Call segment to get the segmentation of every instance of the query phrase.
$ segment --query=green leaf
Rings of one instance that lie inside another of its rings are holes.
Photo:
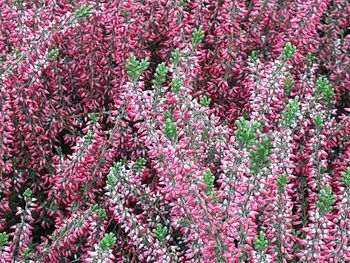
[[[327,78],[326,78],[321,77],[316,80],[316,95],[318,95],[322,97],[326,103],[330,103],[334,100],[335,94],[334,89],[330,84]]]
[[[294,83],[291,78],[291,76],[288,76],[284,83],[284,89],[286,96],[289,96],[293,90],[294,88]]]
[[[207,169],[203,174],[203,183],[207,185],[206,193],[208,196],[211,195],[214,188],[214,184],[215,178],[212,173],[210,169]]]
[[[314,124],[317,130],[320,131],[322,129],[323,125],[323,119],[320,113],[317,113],[314,120]]]
[[[204,32],[202,26],[201,26],[197,29],[195,29],[192,35],[191,40],[193,48],[195,48],[203,41],[204,37]]]
[[[284,174],[285,175],[279,175],[277,181],[277,185],[280,191],[284,191],[288,181],[288,176]]]
[[[84,136],[84,140],[85,138],[86,142],[91,143],[94,139],[95,138],[93,133],[94,132],[90,131]]]
[[[170,111],[168,110],[166,110],[163,115],[165,120],[170,119],[171,121],[172,116]]]
[[[174,78],[171,84],[171,91],[175,93],[175,94],[179,94],[180,90],[180,88],[183,84],[181,80],[179,78],[175,78],[175,80]]]
[[[0,247],[3,247],[8,241],[8,236],[5,232],[1,232],[3,233],[0,233]]]
[[[290,127],[294,122],[297,114],[299,111],[299,97],[297,96],[296,95],[295,99],[290,101],[287,107],[287,109],[285,113],[284,114],[285,125],[286,127]]]
[[[254,62],[256,62],[258,58],[258,54],[257,51],[253,50],[255,51],[252,51],[248,58],[250,58],[248,59]]]
[[[135,55],[131,55],[129,59],[127,59],[126,64],[127,73],[129,76],[133,81],[137,81],[141,75],[143,71],[144,71],[149,67],[149,63],[147,59],[145,58],[140,61],[138,61]]]
[[[94,212],[99,208],[99,205],[97,204],[95,204],[91,206],[90,209],[93,213]]]
[[[153,231],[155,238],[156,238],[163,243],[166,241],[167,231],[168,233],[167,227],[162,225],[163,224],[157,223],[156,229],[153,230]]]
[[[283,61],[286,61],[292,59],[296,51],[296,47],[294,46],[289,42],[287,42],[284,47],[281,57]]]
[[[316,204],[316,205],[320,210],[323,214],[332,211],[333,207],[331,207],[335,204],[336,200],[336,196],[332,194],[332,190],[329,184],[326,184],[325,188],[320,190],[319,199]]]
[[[54,47],[56,46],[52,46],[51,48],[50,46],[48,53],[47,58],[52,61],[53,60],[54,60],[58,57],[59,53],[59,50]]]
[[[211,102],[211,98],[207,97],[205,94],[200,101],[200,104],[205,107],[208,107],[209,106]]]
[[[98,213],[100,220],[102,220],[103,221],[106,217],[106,212],[104,208],[99,208]]]
[[[210,128],[206,127],[205,127],[201,133],[201,140],[204,141],[207,139],[207,136],[210,130]]]
[[[92,6],[88,6],[84,5],[82,6],[77,10],[75,14],[75,18],[78,19],[84,18],[90,15],[95,11]]]
[[[263,168],[269,165],[270,161],[270,156],[272,153],[272,143],[269,137],[265,134],[266,135],[263,135],[260,142],[257,142],[256,149],[252,150],[250,150],[250,155],[251,167],[250,172],[254,175],[258,174],[261,170]]]
[[[32,194],[31,188],[30,190],[29,188],[25,190],[23,194],[23,195],[25,199],[25,200],[29,200],[31,198]]]
[[[88,114],[88,117],[92,124],[96,124],[98,122],[98,118],[97,114],[93,113],[89,113],[91,114]]]
[[[249,121],[245,120],[243,116],[240,119],[235,122],[237,129],[235,133],[236,138],[239,145],[243,147],[249,147],[255,143],[256,139],[256,134],[260,127],[259,123],[255,121],[251,124],[250,125]]]
[[[28,260],[30,255],[31,249],[30,248],[26,248],[23,253],[23,256],[24,260]]]
[[[350,167],[347,167],[346,171],[342,174],[342,177],[345,187],[350,188]]]
[[[314,57],[311,52],[308,52],[307,55],[307,59],[309,67],[310,66],[312,66],[314,59]]]
[[[144,158],[142,157],[140,158],[139,158],[137,162],[134,163],[133,168],[136,172],[139,172],[143,170],[147,162],[148,161]]]
[[[164,61],[157,66],[153,81],[154,85],[159,87],[160,86],[164,83],[168,69]]]
[[[268,241],[267,240],[264,232],[262,231],[260,231],[259,236],[254,243],[254,246],[255,250],[259,251],[263,251],[263,250],[267,249],[268,245]]]
[[[116,238],[114,234],[112,233],[108,233],[108,235],[107,233],[103,239],[102,239],[100,243],[100,247],[102,250],[106,250],[111,248],[116,242]]]
[[[118,180],[118,179],[122,174],[125,170],[124,166],[122,162],[115,162],[111,168],[109,173],[107,176],[107,184],[112,187],[113,187],[117,184]]]
[[[172,58],[170,58],[170,62],[175,66],[177,66],[179,64],[180,60],[180,59],[182,56],[181,52],[180,54],[180,50],[181,49],[177,48],[172,52]]]
[[[165,123],[164,132],[167,138],[171,140],[175,140],[177,138],[178,134],[177,126],[176,123],[172,122],[171,120],[167,119]]]

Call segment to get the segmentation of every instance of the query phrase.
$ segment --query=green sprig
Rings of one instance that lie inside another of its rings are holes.
[[[211,98],[210,98],[205,95],[201,98],[200,103],[201,105],[205,107],[208,107],[209,106],[211,102]]]
[[[4,246],[8,241],[8,236],[5,232],[1,232],[3,233],[0,233],[0,248]]]
[[[257,142],[256,149],[254,149],[250,150],[250,154],[251,168],[250,170],[253,175],[257,175],[261,170],[262,168],[267,167],[270,161],[269,159],[272,152],[272,143],[270,139],[267,135],[263,135],[261,141],[262,142]]]
[[[26,201],[30,199],[32,197],[32,193],[31,189],[27,188],[29,189],[26,189],[23,194],[23,195]]]
[[[204,32],[202,26],[201,26],[197,29],[195,29],[193,33],[191,38],[192,46],[195,48],[203,41],[204,37]]]
[[[183,84],[181,80],[179,78],[175,78],[172,80],[171,87],[171,91],[175,93],[175,94],[179,94],[180,90],[180,88]]]
[[[322,117],[320,113],[317,113],[315,117],[313,122],[315,126],[315,127],[319,132],[322,129],[323,125],[324,122]]]
[[[289,96],[293,90],[294,88],[294,83],[291,78],[291,76],[288,76],[284,83],[284,89],[286,96]]]
[[[327,78],[321,77],[316,80],[316,86],[317,86],[316,90],[316,94],[321,96],[323,98],[326,103],[331,103],[333,100],[335,96],[334,88],[331,86]]]
[[[268,246],[268,240],[267,240],[264,232],[260,230],[259,237],[255,240],[254,245],[255,250],[260,251],[261,251],[265,250]]]
[[[214,188],[214,184],[215,178],[212,173],[208,168],[203,174],[203,183],[206,184],[206,193],[209,197],[211,195]]]
[[[278,188],[280,191],[284,191],[288,181],[288,176],[284,174],[283,175],[279,175],[277,180],[277,184]]]
[[[287,42],[284,47],[281,57],[283,61],[286,61],[292,59],[295,53],[297,48],[294,46],[289,42]]]
[[[245,117],[241,117],[240,119],[235,122],[237,129],[235,133],[236,138],[239,145],[243,147],[249,147],[255,143],[256,139],[256,134],[260,127],[259,123],[255,121],[250,125],[248,121],[243,118]]]
[[[78,19],[84,18],[90,15],[95,11],[92,6],[88,6],[84,5],[82,6],[77,10],[75,14],[75,18]]]
[[[178,134],[177,126],[175,122],[173,122],[169,119],[167,119],[165,123],[164,130],[164,132],[167,138],[171,140],[175,140],[177,138]]]
[[[296,116],[299,111],[299,97],[297,96],[296,95],[295,99],[290,101],[287,107],[287,109],[285,113],[284,114],[285,125],[286,127],[290,127],[295,121]]]
[[[332,190],[329,184],[326,184],[325,188],[320,190],[319,199],[316,204],[316,206],[319,208],[321,212],[325,214],[326,213],[332,211],[333,208],[331,207],[335,204],[336,200],[336,196],[332,194]]]
[[[55,46],[51,46],[49,49],[47,57],[50,61],[55,60],[59,55],[59,51]]]
[[[100,247],[102,250],[106,250],[111,248],[116,242],[116,238],[114,234],[112,233],[108,233],[108,235],[107,233],[103,239],[102,239],[100,243]]]
[[[155,229],[153,231],[155,239],[156,237],[160,242],[164,243],[166,240],[167,233],[168,231],[167,227],[162,225],[163,224],[158,223]]]
[[[348,188],[350,188],[350,167],[347,167],[346,171],[345,172],[344,171],[342,175],[342,179],[344,183],[344,185]]]
[[[143,71],[144,71],[148,68],[150,63],[148,62],[146,58],[145,58],[140,61],[138,61],[135,55],[131,55],[129,59],[127,59],[126,64],[127,73],[129,76],[133,81],[137,81],[141,75]]]
[[[168,70],[167,66],[166,65],[164,61],[157,66],[153,81],[154,85],[159,87],[160,86],[164,83]]]

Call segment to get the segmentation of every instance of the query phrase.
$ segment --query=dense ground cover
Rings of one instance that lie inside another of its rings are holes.
[[[346,0],[312,0],[297,1],[261,0],[239,1],[219,0],[169,1],[165,0],[83,1],[20,0],[12,1],[0,0],[0,262],[350,262],[350,3]]]

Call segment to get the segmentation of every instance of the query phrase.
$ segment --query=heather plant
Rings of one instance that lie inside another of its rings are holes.
[[[0,262],[350,262],[350,43],[349,28],[350,2],[345,0],[289,1],[266,0],[248,1],[179,0],[105,1],[70,1],[66,2],[17,0],[0,2]]]

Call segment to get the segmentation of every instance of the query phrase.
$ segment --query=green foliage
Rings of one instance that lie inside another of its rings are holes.
[[[280,191],[284,191],[288,181],[288,176],[284,174],[283,175],[279,175],[277,180],[277,184],[278,188]]]
[[[97,114],[93,113],[90,113],[88,116],[88,117],[92,124],[96,124],[98,122],[98,118]]]
[[[91,212],[98,212],[96,213],[100,216],[99,217],[102,221],[104,220],[106,216],[106,212],[104,208],[101,205],[95,204],[90,207]]]
[[[235,124],[237,127],[235,134],[238,144],[243,147],[248,147],[254,144],[256,140],[256,134],[259,128],[260,128],[260,124],[259,123],[255,121],[250,125],[249,126],[249,121],[245,120],[242,116],[240,119],[235,122]]]
[[[93,213],[94,212],[99,208],[99,205],[97,204],[95,204],[91,206],[90,209]]]
[[[82,6],[77,10],[75,14],[75,18],[78,19],[84,18],[90,15],[95,11],[92,6],[88,6],[84,5]]]
[[[256,148],[257,149],[251,150],[250,151],[251,168],[250,170],[253,175],[254,175],[258,174],[261,170],[263,168],[269,165],[269,158],[272,153],[272,143],[270,139],[267,135],[263,135],[260,143],[257,143]]]
[[[201,26],[197,29],[195,29],[192,35],[191,40],[193,48],[195,48],[203,41],[204,37],[204,32],[202,26]]]
[[[329,184],[326,184],[325,188],[320,190],[319,199],[316,204],[316,205],[320,210],[322,213],[326,213],[332,211],[333,208],[331,207],[335,204],[336,200],[336,196],[332,194],[332,190]]]
[[[176,48],[172,53],[172,58],[170,58],[170,62],[175,66],[177,66],[179,64],[181,57],[182,57],[184,56],[180,53],[180,49],[178,48]]]
[[[211,98],[207,97],[205,94],[200,101],[200,104],[205,107],[208,107],[209,106],[211,102]]]
[[[144,158],[142,157],[140,158],[139,158],[137,162],[134,163],[133,168],[136,172],[140,172],[145,166],[147,162],[148,161]]]
[[[164,132],[167,138],[171,140],[175,140],[177,138],[178,134],[177,125],[169,119],[167,119],[165,123],[164,130]]]
[[[299,110],[299,97],[297,96],[296,95],[295,99],[290,101],[287,107],[287,109],[285,113],[284,114],[285,125],[286,127],[290,127],[290,125],[294,123],[296,116]]]
[[[150,63],[148,62],[146,58],[145,58],[140,61],[137,60],[136,56],[132,55],[131,55],[129,59],[127,59],[126,64],[127,73],[129,76],[133,81],[137,81],[141,75],[143,71],[145,71],[148,67]]]
[[[314,57],[311,52],[308,52],[307,55],[307,59],[309,67],[310,66],[313,64],[314,58]]]
[[[316,115],[313,123],[314,123],[316,129],[319,131],[321,130],[323,126],[323,122],[324,122],[322,117],[320,113],[317,113]]]
[[[281,57],[283,61],[286,61],[292,59],[295,53],[297,48],[294,46],[289,42],[287,42],[284,47]]]
[[[108,175],[107,176],[107,185],[114,187],[117,184],[118,180],[118,179],[124,171],[124,166],[121,162],[118,162],[114,163]]]
[[[289,96],[293,90],[294,86],[294,82],[292,81],[291,76],[288,76],[284,83],[284,90],[286,95]]]
[[[170,121],[172,116],[170,111],[168,110],[166,110],[163,115],[165,120],[170,119]]]
[[[214,188],[214,184],[215,178],[210,170],[211,169],[207,169],[203,174],[203,183],[207,185],[206,193],[208,196],[211,195]]]
[[[331,103],[333,100],[335,96],[334,88],[331,86],[327,78],[326,78],[321,77],[317,79],[316,84],[317,88],[316,89],[316,94],[321,96],[324,100],[327,103]]]
[[[91,143],[94,139],[94,135],[92,131],[89,131],[84,137],[84,139],[87,141],[85,142]]]
[[[260,231],[259,236],[255,241],[254,243],[254,247],[256,251],[261,251],[265,250],[268,246],[268,240],[267,240],[264,232],[262,231]]]
[[[32,193],[31,188],[30,190],[29,188],[25,190],[23,194],[23,195],[25,199],[25,200],[29,200],[32,196]]]
[[[28,260],[30,255],[31,249],[30,248],[26,248],[23,253],[23,256],[24,260]]]
[[[183,84],[181,80],[179,78],[175,78],[175,80],[174,78],[171,84],[171,91],[175,93],[175,94],[179,94],[180,90],[180,88]]]
[[[156,238],[162,243],[164,243],[166,241],[167,231],[168,233],[167,227],[162,225],[163,224],[158,223],[156,227],[157,228],[153,230],[154,236]]]
[[[342,174],[342,178],[345,186],[348,188],[350,188],[350,167],[347,167],[346,171]]]
[[[48,51],[48,53],[47,57],[50,61],[54,60],[58,57],[59,53],[59,51],[55,46],[51,46]]]
[[[248,59],[254,62],[256,62],[258,58],[258,54],[257,51],[253,50],[255,51],[252,51],[248,58],[250,58]]]
[[[101,221],[105,220],[106,216],[106,210],[103,208],[101,206],[98,210],[98,212],[97,212],[99,216],[100,220],[103,220]]]
[[[116,242],[116,238],[114,234],[112,233],[108,233],[108,235],[107,233],[103,239],[102,239],[100,243],[100,247],[102,250],[106,250],[111,248]]]
[[[207,136],[210,130],[210,128],[206,127],[205,127],[201,133],[201,140],[204,141],[207,139]]]
[[[160,86],[164,83],[168,69],[164,61],[157,66],[153,81],[154,85],[159,87]]]
[[[8,241],[8,236],[5,232],[1,232],[3,233],[0,233],[0,248],[4,246]]]

